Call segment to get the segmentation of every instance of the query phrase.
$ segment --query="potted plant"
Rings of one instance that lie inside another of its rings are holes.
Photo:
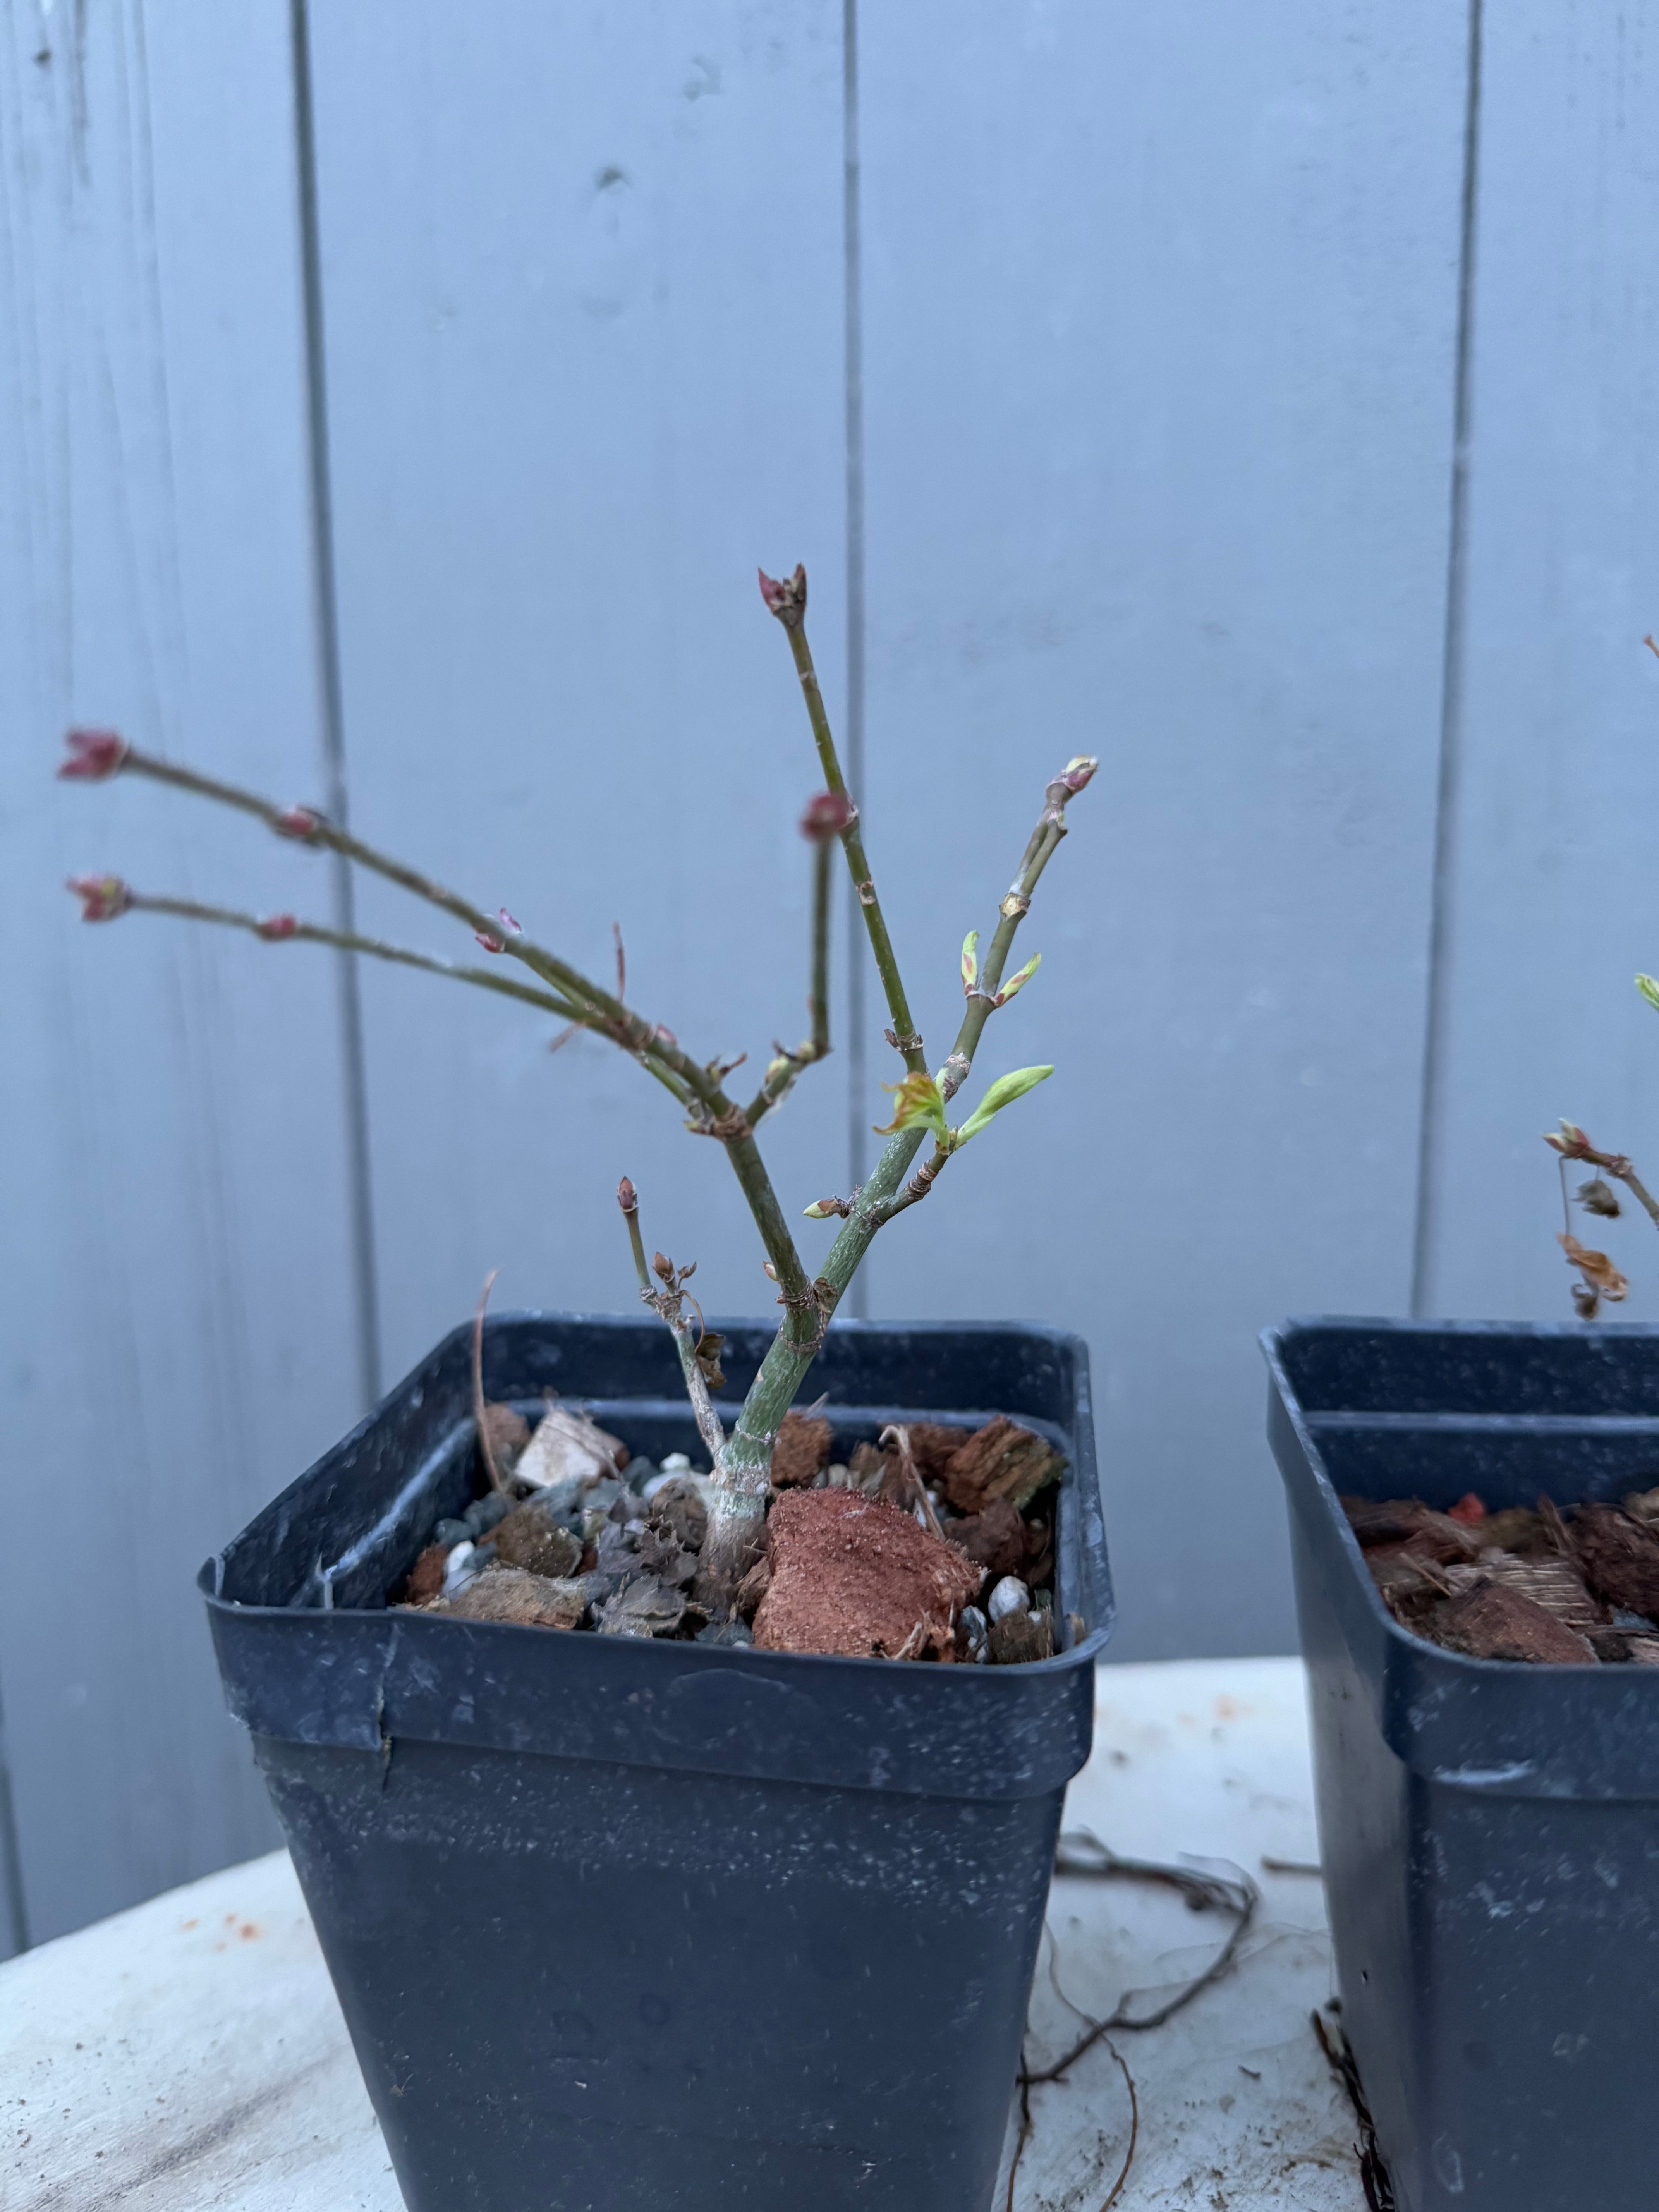
[[[1575,1235],[1570,1212],[1562,1234],[1579,1322],[1549,1326],[1310,1319],[1267,1332],[1270,1437],[1288,1491],[1301,1638],[1309,1669],[1322,1854],[1346,2033],[1401,2212],[1648,2212],[1656,2192],[1651,2122],[1659,2031],[1659,1329],[1590,1324],[1627,1289],[1622,1271]],[[1590,1217],[1616,1218],[1618,1182],[1659,1222],[1659,1208],[1625,1155],[1600,1152],[1574,1123],[1546,1139],[1565,1165],[1591,1167],[1575,1199]]]
[[[1095,762],[1077,757],[1054,778],[986,949],[964,942],[961,1025],[937,1073],[924,1055],[816,681],[802,569],[761,591],[787,635],[824,779],[801,824],[815,851],[809,1037],[775,1054],[747,1100],[674,1036],[526,933],[303,806],[284,807],[93,731],[72,733],[67,776],[140,774],[216,800],[394,882],[468,929],[487,957],[463,963],[300,921],[140,893],[114,876],[76,879],[86,920],[159,912],[410,964],[499,993],[613,1041],[672,1095],[692,1132],[722,1146],[751,1210],[783,1318],[708,1328],[682,1266],[647,1250],[633,1185],[617,1193],[642,1309],[636,1318],[477,1313],[205,1567],[202,1579],[230,1706],[251,1728],[410,2212],[786,2205],[983,2212],[1000,2153],[1066,1782],[1088,1755],[1094,1662],[1112,1622],[1085,1347],[1061,1332],[1011,1324],[902,1326],[838,1321],[836,1309],[876,1234],[927,1196],[953,1155],[1049,1069],[1005,1075],[953,1124],[988,1020],[1036,971],[1007,972],[1012,942]],[[806,1207],[841,1225],[816,1270],[800,1255],[756,1134],[829,1043],[827,973],[831,850],[839,844],[867,928],[902,1066],[884,1151],[863,1188]],[[823,1395],[806,1414],[791,1410],[809,1371]]]

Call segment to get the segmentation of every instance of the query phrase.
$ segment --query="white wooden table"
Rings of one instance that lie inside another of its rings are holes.
[[[195,1883],[0,1966],[0,2206],[15,2212],[401,2212],[398,2194],[286,1855],[278,1852]],[[1315,2043],[1309,2016],[1332,1992],[1322,1896],[1316,1879],[1264,1870],[1262,1859],[1306,1863],[1316,1856],[1300,1662],[1261,1660],[1108,1668],[1099,1673],[1096,1753],[1071,1791],[1066,1825],[1090,1827],[1123,1856],[1231,1863],[1261,1884],[1263,1908],[1236,1971],[1158,2031],[1117,2039],[1138,2089],[1139,2137],[1117,2212],[1364,2212],[1349,2112]],[[1093,2015],[1109,2013],[1123,1990],[1165,1989],[1201,1970],[1226,1930],[1212,1915],[1193,1916],[1176,1897],[1136,1885],[1059,1881],[1031,2012],[1032,2057],[1058,2054],[1077,2031],[1054,1985]],[[1121,2170],[1128,2136],[1128,2092],[1108,2051],[1097,2047],[1064,2085],[1039,2088],[1014,2202],[1030,2212],[1097,2212]]]

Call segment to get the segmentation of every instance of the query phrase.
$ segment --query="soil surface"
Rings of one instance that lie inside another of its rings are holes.
[[[1659,1487],[1629,1493],[1620,1506],[1600,1501],[1559,1507],[1550,1498],[1492,1512],[1473,1492],[1444,1513],[1414,1499],[1341,1501],[1384,1602],[1401,1626],[1425,1639],[1474,1657],[1528,1663],[1659,1665]]]
[[[1043,1438],[1004,1415],[971,1428],[939,1423],[897,1424],[850,1443],[838,1461],[833,1423],[817,1411],[787,1414],[775,1447],[765,1543],[724,1616],[715,1616],[698,1571],[713,1480],[683,1454],[653,1465],[568,1402],[551,1402],[533,1425],[513,1407],[487,1403],[470,1504],[434,1526],[389,1601],[413,1610],[562,1631],[753,1644],[769,1650],[951,1663],[1022,1664],[1053,1656],[1054,1504],[1065,1460]]]

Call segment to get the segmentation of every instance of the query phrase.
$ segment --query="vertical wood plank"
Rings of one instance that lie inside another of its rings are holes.
[[[1073,0],[1009,7],[971,0],[951,12],[870,9],[861,20],[869,601],[869,831],[930,1039],[941,1051],[958,1017],[956,951],[966,927],[988,927],[1049,774],[1079,750],[1103,761],[1025,927],[1042,973],[988,1029],[981,1074],[1052,1059],[1059,1073],[953,1164],[931,1200],[882,1239],[873,1310],[1032,1315],[1080,1328],[1093,1346],[1124,1657],[1289,1647],[1293,1637],[1277,1485],[1263,1443],[1257,1329],[1287,1310],[1401,1310],[1409,1281],[1440,700],[1465,79],[1462,12],[1419,0],[1291,0],[1270,10]]]
[[[1652,891],[1659,793],[1659,668],[1641,641],[1659,623],[1659,272],[1650,246],[1659,220],[1659,8],[1645,3],[1612,11],[1565,0],[1559,7],[1486,10],[1473,329],[1471,453],[1465,633],[1443,988],[1444,1059],[1434,1132],[1428,1311],[1571,1319],[1556,1171],[1538,1135],[1564,1114],[1648,1168],[1659,1162],[1659,1018],[1637,998],[1632,974],[1659,968],[1659,911]],[[1607,1249],[1632,1276],[1631,1301],[1609,1319],[1659,1316],[1659,1259],[1647,1220],[1633,1207],[1621,1224],[1574,1219],[1584,1242]]]
[[[274,1832],[241,1735],[224,1714],[193,1577],[203,1558],[343,1426],[354,1411],[337,1034],[331,978],[322,963],[136,916],[96,933],[81,928],[61,886],[70,872],[114,866],[143,888],[313,910],[327,896],[310,859],[190,802],[126,782],[84,790],[52,782],[62,729],[73,721],[119,725],[137,741],[298,796],[316,791],[319,763],[307,524],[287,12],[283,3],[50,8],[11,0],[0,46],[0,1126],[4,1131],[7,1264],[0,1285],[0,1481],[15,1561],[0,1607],[0,1668],[31,1936],[43,1938],[265,1845]]]
[[[794,822],[818,778],[785,645],[759,603],[754,569],[808,562],[819,652],[831,677],[842,666],[843,523],[840,11],[831,0],[510,9],[489,22],[436,0],[374,0],[313,16],[319,196],[346,726],[360,830],[468,887],[602,978],[611,975],[612,920],[624,929],[630,1000],[704,1057],[749,1053],[744,1083],[804,1033],[809,865]],[[641,1187],[647,1237],[700,1268],[697,1286],[711,1310],[765,1310],[760,1249],[722,1158],[684,1134],[673,1102],[608,1045],[584,1036],[550,1060],[550,1021],[414,976],[364,975],[387,1373],[396,1374],[471,1307],[486,1269],[501,1266],[498,1304],[621,1309],[635,1291],[613,1192],[623,1171]],[[844,1154],[845,1088],[838,1061],[810,1075],[765,1140],[791,1212],[834,1184]],[[447,943],[442,920],[367,887],[363,910],[376,927],[428,946]]]

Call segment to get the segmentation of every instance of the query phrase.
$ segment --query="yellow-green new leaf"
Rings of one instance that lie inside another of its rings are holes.
[[[957,1144],[963,1143],[981,1130],[1001,1109],[1044,1080],[1054,1072],[1052,1064],[1013,1071],[994,1081],[970,1116],[956,1133]]]
[[[1040,965],[1042,956],[1036,953],[1005,984],[998,994],[996,1004],[1001,1006],[1012,998],[1033,975]]]
[[[961,973],[964,992],[971,992],[977,980],[976,948],[979,933],[975,930],[969,932],[963,940],[961,955]]]
[[[890,1134],[921,1121],[943,1141],[948,1135],[943,1097],[937,1080],[930,1073],[921,1071],[908,1074],[900,1085],[882,1086],[896,1096],[894,1120],[884,1127],[877,1124],[874,1133]]]
[[[1659,980],[1648,974],[1638,974],[1635,979],[1638,989],[1650,1006],[1659,1011]]]

